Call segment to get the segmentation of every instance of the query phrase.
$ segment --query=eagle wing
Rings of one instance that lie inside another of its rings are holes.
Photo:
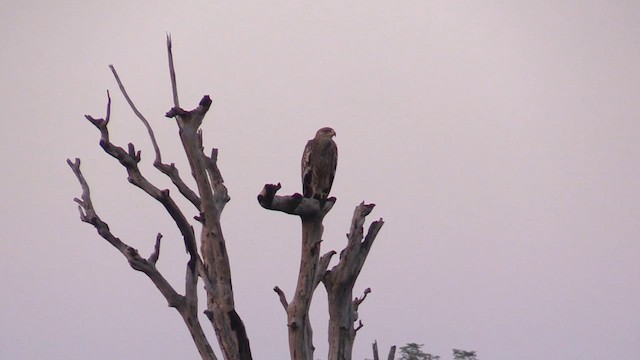
[[[313,167],[314,173],[312,179],[312,184],[314,184],[314,195],[319,197],[321,199],[326,199],[330,192],[335,176],[337,165],[337,159],[338,155],[336,143],[331,139],[326,139],[318,144],[318,148],[311,154],[312,156]]]
[[[314,140],[309,140],[306,145],[304,149],[301,161],[301,172],[303,188],[303,197],[313,197],[313,191],[311,183],[312,182],[313,172],[311,162],[311,156],[313,145]]]

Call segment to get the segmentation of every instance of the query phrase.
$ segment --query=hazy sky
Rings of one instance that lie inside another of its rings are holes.
[[[412,342],[425,343],[425,350],[449,360],[452,347],[477,350],[480,360],[587,359],[636,359],[640,350],[640,161],[640,72],[640,4],[636,1],[334,1],[323,2],[117,1],[5,1],[0,4],[2,132],[2,203],[0,254],[0,359],[182,359],[199,357],[182,321],[145,276],[130,269],[123,257],[80,220],[73,199],[81,190],[64,160],[80,156],[96,208],[116,236],[148,255],[158,231],[166,235],[158,268],[181,290],[186,259],[179,234],[160,205],[127,183],[124,169],[98,147],[99,133],[82,115],[104,116],[108,88],[113,98],[111,129],[113,143],[123,146],[132,141],[143,151],[142,169],[158,186],[173,189],[169,181],[151,167],[153,152],[144,128],[127,107],[106,65],[114,63],[135,102],[154,127],[166,161],[179,163],[188,175],[173,122],[162,115],[172,106],[164,43],[166,31],[172,33],[181,99],[184,108],[194,108],[202,96],[209,93],[215,101],[204,126],[206,146],[220,147],[219,163],[232,198],[222,217],[232,264],[237,308],[246,323],[255,359],[288,359],[285,314],[272,288],[278,284],[289,296],[294,289],[299,257],[299,220],[260,208],[255,198],[264,183],[283,182],[282,194],[300,191],[299,162],[304,144],[320,126],[333,126],[341,154],[333,194],[339,200],[325,221],[323,251],[342,249],[353,208],[362,200],[378,204],[369,220],[386,219],[356,286],[356,293],[369,286],[374,291],[359,308],[365,326],[358,332],[354,360],[371,356],[371,344],[376,338],[382,348]],[[320,286],[313,303],[316,358],[326,359],[326,295]]]

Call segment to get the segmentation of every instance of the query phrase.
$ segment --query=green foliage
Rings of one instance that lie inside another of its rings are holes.
[[[439,360],[441,356],[435,356],[428,353],[423,352],[421,349],[424,344],[408,343],[407,345],[400,347],[400,356],[401,354],[400,360]]]
[[[453,349],[453,355],[455,360],[477,360],[476,353],[475,351],[468,351],[457,349]]]

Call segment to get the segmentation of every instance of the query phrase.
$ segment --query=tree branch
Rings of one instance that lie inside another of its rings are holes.
[[[382,219],[374,222],[370,225],[366,238],[363,227],[366,216],[371,213],[375,205],[362,202],[354,210],[347,244],[340,254],[340,261],[330,270],[326,271],[322,280],[327,291],[330,317],[329,322],[329,335],[330,341],[329,360],[335,360],[350,358],[356,333],[363,326],[361,320],[355,328],[353,323],[358,320],[358,307],[370,292],[370,289],[366,289],[362,298],[352,299],[353,288],[375,238],[383,224]]]
[[[132,110],[141,121],[147,130],[154,149],[155,155],[154,166],[163,173],[168,176],[181,193],[186,198],[199,210],[200,208],[200,200],[193,190],[188,187],[180,177],[178,171],[172,162],[170,165],[162,163],[161,153],[152,128],[147,120],[140,112],[137,108],[128,94],[114,66],[110,64],[109,66],[122,93]],[[175,81],[175,73],[172,72],[172,80]],[[177,102],[177,93],[173,95]],[[177,91],[174,85],[174,92]],[[172,60],[170,56],[171,64],[172,66]]]
[[[172,50],[172,46],[171,35],[167,33],[167,49],[169,69],[171,82],[174,105],[176,108],[180,107],[179,102],[178,96],[176,76],[175,72],[174,65]]]
[[[113,235],[110,230],[108,224],[101,220],[94,208],[91,200],[89,187],[80,169],[80,159],[75,159],[75,163],[68,159],[67,162],[76,176],[81,186],[82,190],[81,199],[74,199],[79,205],[81,216],[81,220],[94,226],[101,237],[102,237],[123,254],[133,269],[145,273],[152,281],[164,296],[170,306],[179,310],[184,305],[184,297],[177,293],[161,274],[157,270],[153,262],[146,260],[139,255],[137,250],[129,246]]]
[[[117,73],[115,68],[113,65],[109,65],[109,66],[122,93],[131,108],[135,114],[142,122],[147,130],[151,140],[155,153],[155,162],[161,162],[161,156],[159,148],[153,131],[149,123],[136,107],[131,99],[127,93],[125,88]]]
[[[159,258],[160,252],[160,247],[161,243],[162,235],[161,233],[158,233],[156,238],[156,242],[154,247],[154,251],[149,258],[148,261],[153,264],[156,264]]]
[[[129,144],[127,151],[111,143],[109,139],[109,133],[107,125],[109,120],[96,119],[88,115],[84,115],[90,122],[99,129],[101,136],[100,144],[104,151],[119,161],[127,170],[129,182],[135,185],[160,202],[165,208],[176,223],[184,239],[186,251],[193,256],[197,256],[197,249],[193,229],[177,205],[169,195],[169,190],[161,190],[149,182],[141,173],[137,165],[140,160],[140,152],[136,152],[133,144]],[[110,99],[109,97],[107,113],[110,114]]]
[[[270,210],[283,212],[292,215],[296,215],[302,218],[309,218],[319,216],[322,218],[329,212],[334,205],[336,201],[335,197],[328,198],[323,205],[317,199],[309,198],[304,198],[301,194],[297,193],[286,196],[280,196],[276,195],[277,191],[281,189],[281,183],[275,184],[265,184],[257,198],[260,205],[264,208]]]
[[[332,250],[323,255],[318,261],[318,264],[314,280],[314,290],[322,280],[323,276],[324,277],[329,265],[331,259],[334,254],[335,256],[336,252]]]
[[[252,358],[248,337],[243,323],[235,308],[229,261],[228,255],[220,221],[220,216],[225,204],[229,201],[228,193],[216,164],[217,156],[217,150],[212,150],[212,155],[208,157],[203,153],[202,134],[199,128],[212,103],[209,96],[205,95],[195,109],[188,111],[176,106],[166,113],[166,117],[175,117],[179,128],[179,134],[197,186],[200,199],[200,214],[197,219],[202,223],[201,240],[201,249],[203,260],[203,270],[208,279],[207,288],[207,315],[215,329],[217,338],[226,359],[233,359],[248,360]]]
[[[300,265],[298,278],[294,295],[290,303],[287,302],[283,292],[277,287],[273,289],[279,294],[281,302],[287,311],[287,315],[290,352],[292,359],[312,359],[314,350],[311,324],[309,318],[309,310],[314,292],[327,269],[330,261],[335,252],[331,251],[319,257],[323,227],[322,222],[324,217],[332,208],[336,201],[335,196],[322,202],[315,199],[305,198],[298,193],[287,196],[279,196],[275,194],[281,187],[281,183],[276,184],[266,184],[257,197],[259,203],[264,209],[283,212],[287,214],[299,216],[302,221],[302,233]]]
[[[356,297],[353,302],[354,304],[354,308],[357,310],[359,306],[366,298],[369,293],[371,293],[371,289],[369,288],[365,289],[364,292],[363,297],[359,298]]]
[[[277,286],[275,286],[273,290],[278,294],[280,301],[286,312],[288,309],[289,304],[283,291]]]
[[[395,358],[396,346],[394,345],[395,346],[391,346],[388,356],[388,360],[394,360]]]
[[[354,328],[354,332],[356,332],[362,328],[364,326],[361,320],[359,320],[359,322],[358,326]]]

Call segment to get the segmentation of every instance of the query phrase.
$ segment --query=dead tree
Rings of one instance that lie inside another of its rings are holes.
[[[373,352],[373,356],[374,356],[373,360],[380,360],[379,355],[377,341],[374,341],[373,345],[372,343]],[[391,346],[388,356],[387,360],[394,360],[395,356],[396,346],[394,345],[395,346]]]
[[[205,154],[200,126],[212,102],[209,96],[204,96],[197,107],[190,111],[183,110],[179,104],[176,80],[171,49],[171,39],[167,37],[168,57],[174,104],[165,116],[176,119],[179,136],[190,165],[190,171],[197,185],[195,192],[183,181],[176,166],[164,163],[152,129],[145,117],[139,112],[128,94],[114,67],[110,67],[122,93],[134,112],[147,129],[155,152],[154,166],[168,177],[184,197],[189,200],[198,214],[195,218],[200,224],[200,250],[198,250],[194,227],[177,205],[168,189],[160,189],[149,181],[138,167],[142,155],[131,142],[126,150],[110,142],[108,127],[110,119],[111,99],[108,95],[106,117],[97,119],[88,115],[84,116],[100,131],[100,145],[106,153],[117,159],[127,172],[129,182],[136,186],[161,203],[180,230],[189,257],[185,277],[185,294],[180,294],[169,284],[155,266],[159,258],[162,234],[157,235],[154,251],[148,259],[141,257],[139,252],[113,235],[107,223],[100,218],[92,204],[89,187],[80,170],[80,160],[67,161],[82,186],[82,199],[74,199],[79,205],[81,220],[94,226],[99,234],[124,255],[133,269],[146,273],[166,299],[170,307],[175,308],[182,316],[202,359],[217,359],[204,333],[198,318],[197,288],[199,279],[203,281],[207,296],[207,308],[204,312],[214,328],[223,358],[227,360],[248,360],[252,358],[248,337],[241,319],[235,309],[229,260],[220,222],[221,213],[230,198],[217,165],[217,149],[213,148],[209,155]]]
[[[363,228],[365,217],[373,210],[374,204],[365,204],[364,202],[356,207],[353,216],[350,231],[347,235],[347,245],[341,253],[339,263],[324,274],[323,281],[328,295],[329,313],[329,360],[344,360],[351,359],[351,354],[357,331],[364,325],[360,320],[356,328],[355,323],[358,319],[358,307],[365,299],[367,295],[371,292],[370,287],[366,289],[362,297],[353,299],[353,288],[371,247],[383,223],[382,219],[372,222],[365,237]]]
[[[321,281],[326,285],[329,301],[329,331],[328,335],[329,347],[328,360],[350,360],[356,331],[364,325],[360,321],[357,328],[354,324],[358,318],[357,311],[359,306],[371,290],[367,289],[361,298],[352,299],[354,284],[361,270],[369,250],[383,224],[382,218],[371,224],[366,237],[363,236],[363,227],[366,216],[372,211],[374,204],[360,204],[354,212],[347,245],[341,253],[339,263],[329,270],[328,266],[335,251],[329,251],[320,257],[320,247],[322,240],[323,226],[322,222],[337,200],[333,197],[324,202],[304,197],[298,193],[287,196],[279,196],[275,193],[281,188],[280,184],[266,184],[258,197],[258,202],[266,209],[279,211],[300,217],[302,225],[301,258],[296,289],[292,301],[288,302],[284,293],[278,286],[274,288],[287,314],[290,353],[292,359],[312,360],[314,350],[311,325],[308,314],[314,291]]]
[[[177,204],[168,189],[162,189],[151,183],[143,174],[138,165],[141,160],[141,152],[130,142],[126,149],[111,143],[108,126],[111,114],[111,98],[108,91],[106,115],[103,119],[84,115],[100,132],[100,147],[124,167],[129,182],[159,202],[165,209],[180,231],[189,259],[186,265],[184,294],[180,294],[155,267],[160,257],[162,234],[157,234],[153,252],[146,260],[138,251],[115,236],[107,223],[98,214],[92,203],[89,186],[80,169],[80,159],[67,160],[82,189],[81,197],[73,199],[78,203],[81,220],[92,225],[101,237],[122,253],[132,268],[147,275],[165,298],[169,306],[176,309],[183,319],[202,358],[208,360],[218,360],[205,334],[198,318],[197,283],[202,280],[207,296],[205,313],[214,329],[223,360],[251,360],[252,356],[248,336],[240,316],[235,310],[229,259],[220,221],[222,211],[230,199],[217,163],[218,150],[214,148],[207,154],[204,149],[201,125],[212,103],[210,96],[204,95],[197,107],[189,111],[180,108],[170,40],[167,36],[168,61],[174,104],[165,116],[176,120],[179,136],[189,163],[189,169],[198,188],[192,189],[184,182],[175,164],[163,163],[160,150],[149,122],[138,110],[129,96],[114,67],[110,68],[125,99],[148,131],[155,152],[154,167],[167,176],[183,197],[189,201],[197,215],[193,217],[200,227],[199,248],[193,224]],[[276,195],[279,185],[266,185],[257,199],[262,207],[301,217],[302,224],[302,239],[300,269],[294,297],[288,302],[283,291],[274,287],[287,314],[290,351],[292,360],[312,360],[314,351],[309,311],[313,294],[320,282],[324,282],[329,294],[330,319],[329,334],[330,351],[329,359],[350,359],[355,333],[362,324],[355,328],[358,307],[370,290],[361,298],[352,299],[353,286],[375,237],[383,224],[382,219],[373,222],[365,237],[363,230],[364,219],[373,209],[373,204],[359,204],[354,214],[346,248],[342,251],[339,263],[330,270],[326,270],[335,251],[329,251],[320,257],[320,247],[323,230],[322,220],[335,204],[335,198],[320,201],[303,197],[299,194],[284,196]]]

